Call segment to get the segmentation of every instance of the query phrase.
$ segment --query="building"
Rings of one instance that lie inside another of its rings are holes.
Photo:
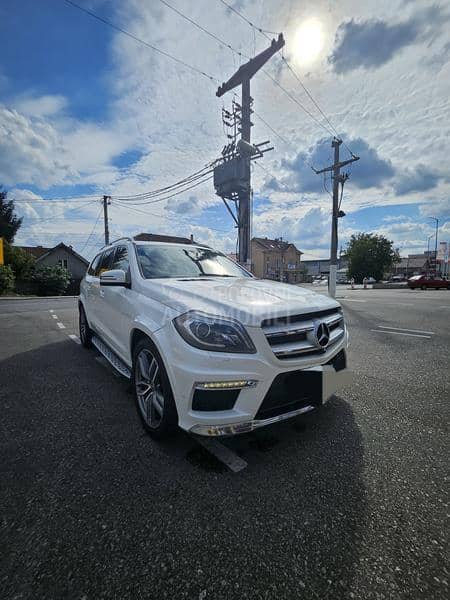
[[[435,251],[430,251],[419,254],[410,254],[406,257],[401,258],[400,262],[394,263],[392,270],[392,276],[402,276],[406,278],[416,275],[424,274],[435,270],[436,263],[435,258]]]
[[[295,245],[280,238],[273,239],[254,237],[251,241],[252,271],[257,277],[292,283],[303,281],[304,268],[301,262],[301,258],[302,252],[297,249]]]
[[[314,259],[310,260],[302,260],[302,264],[306,267],[308,276],[313,277],[324,276],[328,276],[330,271],[330,259]],[[342,256],[338,258],[338,270],[346,269],[348,262],[346,256]]]
[[[40,246],[34,247],[24,246],[20,246],[20,248],[35,258],[36,267],[47,266],[61,266],[67,269],[70,274],[71,280],[69,287],[66,293],[76,295],[79,293],[79,285],[81,280],[86,272],[89,262],[79,254],[73,250],[73,248],[61,242],[53,248],[47,248]]]
[[[74,251],[72,247],[61,242],[53,248],[49,248],[40,246],[34,247],[24,246],[20,246],[20,248],[35,258],[36,262],[36,266],[61,266],[67,269],[74,280],[81,280],[85,273],[89,263],[86,259]]]

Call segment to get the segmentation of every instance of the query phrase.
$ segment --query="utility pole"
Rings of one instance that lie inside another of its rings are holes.
[[[249,268],[251,264],[250,250],[251,222],[251,170],[250,165],[253,155],[262,151],[251,146],[251,129],[252,125],[251,118],[253,100],[250,94],[250,80],[264,65],[271,57],[285,45],[283,34],[279,34],[278,39],[273,39],[270,46],[246,63],[240,66],[227,82],[223,83],[216,92],[216,96],[220,97],[240,84],[242,87],[241,94],[241,139],[238,145],[239,154],[235,156],[240,162],[235,164],[236,170],[240,175],[233,177],[230,170],[230,176],[228,180],[228,190],[227,194],[221,193],[224,186],[221,174],[215,180],[216,193],[223,198],[228,210],[230,210],[224,198],[233,200],[237,197],[237,215],[239,262]],[[223,165],[219,165],[219,172]],[[235,178],[235,182],[230,181]],[[220,183],[216,184],[220,179]]]
[[[335,137],[332,141],[332,148],[334,148],[334,164],[320,170],[313,169],[316,174],[320,174],[331,171],[333,174],[333,196],[332,215],[331,238],[330,261],[330,270],[328,287],[330,296],[334,298],[336,294],[337,255],[338,241],[338,218],[345,216],[344,212],[340,210],[339,193],[339,184],[343,185],[350,175],[346,174],[341,175],[339,170],[343,167],[360,159],[352,153],[352,158],[348,160],[340,162],[339,157],[339,151],[342,140]]]
[[[438,219],[434,217],[429,217],[429,219],[433,219],[436,223],[435,236],[435,243],[434,264],[434,274],[436,277],[437,273],[437,255],[438,239],[438,235],[439,219]]]
[[[103,202],[104,222],[104,229],[105,245],[108,245],[110,241],[109,236],[108,214],[108,205],[110,202],[111,197],[104,194],[103,198]]]

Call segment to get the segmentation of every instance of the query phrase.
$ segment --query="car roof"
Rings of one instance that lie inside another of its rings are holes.
[[[186,244],[174,242],[147,241],[141,240],[136,240],[128,237],[124,237],[113,241],[109,244],[102,247],[96,255],[100,254],[108,250],[126,242],[130,242],[137,246],[181,247],[184,248],[198,248],[217,251],[206,245],[196,244]]]

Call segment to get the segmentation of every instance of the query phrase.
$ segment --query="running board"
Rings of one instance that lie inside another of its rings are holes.
[[[97,349],[108,361],[114,368],[120,374],[128,379],[131,379],[131,371],[115,353],[97,336],[93,335],[92,338],[92,343]]]

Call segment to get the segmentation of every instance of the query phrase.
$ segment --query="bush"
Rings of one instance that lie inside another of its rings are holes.
[[[6,293],[11,292],[14,288],[15,279],[13,271],[9,265],[0,265],[0,295]]]
[[[55,295],[63,295],[70,282],[70,275],[66,268],[59,266],[45,266],[36,269],[32,277],[33,281],[37,282],[38,289],[37,291],[38,295],[46,296]]]

